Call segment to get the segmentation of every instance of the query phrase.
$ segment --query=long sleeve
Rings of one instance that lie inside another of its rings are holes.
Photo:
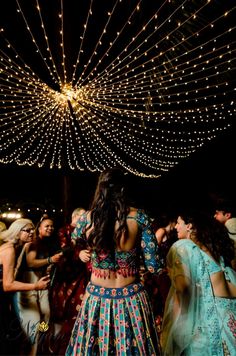
[[[143,211],[139,211],[137,216],[136,219],[138,223],[141,230],[141,246],[144,259],[144,263],[147,270],[151,273],[157,273],[161,270],[162,266],[163,268],[161,260],[159,256],[159,250],[155,234],[152,228],[150,219],[147,214],[146,215]]]

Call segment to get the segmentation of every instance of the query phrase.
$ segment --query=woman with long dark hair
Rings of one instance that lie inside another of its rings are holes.
[[[76,240],[84,239],[91,252],[91,264],[92,268],[91,279],[87,287],[85,296],[72,333],[71,339],[66,352],[66,356],[73,355],[159,355],[159,345],[153,316],[147,294],[140,280],[139,275],[140,260],[143,258],[147,270],[152,273],[157,273],[160,268],[160,262],[158,258],[158,248],[155,236],[148,217],[143,211],[133,208],[128,205],[124,188],[124,176],[119,169],[109,169],[101,173],[98,183],[91,209],[80,217],[72,237]]]
[[[226,228],[220,223],[202,213],[189,212],[180,214],[177,220],[176,228],[179,240],[173,244],[167,256],[167,265],[172,284],[166,302],[163,322],[162,339],[163,355],[168,356],[178,356],[213,355],[211,356],[235,355],[236,345],[236,274],[231,267],[231,261],[234,255],[233,241],[229,238]]]

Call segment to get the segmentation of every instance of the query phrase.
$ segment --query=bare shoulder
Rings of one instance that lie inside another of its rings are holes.
[[[37,251],[37,242],[35,241],[31,242],[26,243],[25,250],[27,253],[33,251]]]
[[[14,246],[11,242],[8,242],[4,243],[4,244],[0,246],[0,256],[1,260],[8,259],[12,258],[11,257],[15,258],[15,251]]]
[[[137,215],[138,209],[133,207],[131,207],[129,208],[129,212],[128,216],[129,216],[133,217]]]
[[[25,244],[25,250],[26,252],[30,251],[30,250],[33,246],[33,244],[32,246],[33,242],[29,242]]]
[[[157,237],[158,244],[162,244],[160,243],[164,242],[166,234],[166,230],[163,228],[158,228],[156,232],[155,233],[156,239]]]
[[[7,251],[12,250],[14,251],[14,246],[12,242],[7,242],[3,244],[0,246],[0,252],[4,252],[3,251],[5,252],[7,249]]]
[[[166,233],[166,232],[165,228],[161,228],[163,227],[159,228],[158,228],[155,234],[156,234],[156,237],[163,237]]]
[[[127,224],[130,236],[133,236],[133,238],[137,235],[138,231],[138,221],[137,223],[136,218],[138,211],[138,209],[131,207],[128,214],[127,219]]]

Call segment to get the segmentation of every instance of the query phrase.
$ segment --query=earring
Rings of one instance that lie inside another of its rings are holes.
[[[187,239],[191,239],[192,229],[191,228],[187,228]]]

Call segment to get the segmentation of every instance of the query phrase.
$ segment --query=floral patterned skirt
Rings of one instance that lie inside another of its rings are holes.
[[[70,341],[66,351],[66,356],[91,355],[117,355],[121,356],[128,355],[151,355],[159,355],[159,344],[153,316],[147,294],[141,283],[133,284],[129,285],[124,288],[105,288],[89,283],[87,287],[85,297],[75,323]]]
[[[221,332],[221,340],[218,342],[222,342],[223,352],[225,356],[236,356],[236,299],[234,298],[230,299],[226,298],[215,297],[216,306],[219,319],[219,325]]]

